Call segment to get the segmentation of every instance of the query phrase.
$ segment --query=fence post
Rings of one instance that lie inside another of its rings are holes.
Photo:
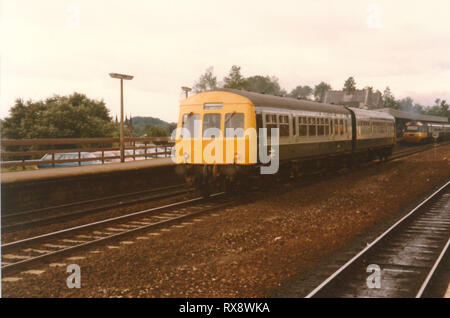
[[[147,160],[147,142],[144,142],[145,149],[144,147],[145,160],[146,158]]]

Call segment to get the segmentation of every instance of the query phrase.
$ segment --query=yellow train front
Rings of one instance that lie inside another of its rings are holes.
[[[428,125],[425,123],[417,121],[413,122],[407,122],[405,125],[405,131],[403,134],[403,141],[407,143],[414,144],[423,143],[429,141],[430,141],[431,137],[429,133]]]
[[[239,172],[241,166],[250,166],[256,164],[257,143],[254,105],[246,97],[222,91],[214,91],[197,94],[182,101],[180,107],[180,112],[176,136],[175,155],[177,166],[177,172],[185,177],[188,182],[201,189],[207,191],[213,186],[221,188],[231,184]]]

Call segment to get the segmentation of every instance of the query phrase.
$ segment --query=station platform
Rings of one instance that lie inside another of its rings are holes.
[[[71,167],[49,168],[33,170],[7,172],[1,173],[1,182],[2,186],[8,184],[20,182],[30,182],[40,180],[46,180],[50,179],[99,174],[123,171],[128,171],[169,166],[175,165],[171,158],[157,158],[155,159],[132,161],[121,163],[110,163],[106,164],[90,165]]]
[[[30,210],[70,203],[85,200],[144,190],[174,184],[181,181],[175,172],[175,165],[171,158],[157,158],[154,159],[96,165],[40,169],[36,170],[8,172],[1,173],[1,204],[2,212],[12,213],[26,210]]]

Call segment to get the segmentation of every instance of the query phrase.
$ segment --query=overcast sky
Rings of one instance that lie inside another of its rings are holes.
[[[208,67],[213,66],[215,74],[221,81],[233,64],[241,65],[243,76],[272,75],[279,77],[280,85],[289,91],[297,85],[314,85],[323,80],[331,84],[334,89],[341,89],[346,78],[354,75],[358,89],[370,85],[382,91],[388,85],[397,99],[408,96],[425,105],[431,105],[438,98],[450,100],[450,1],[299,1],[252,1],[136,0],[121,1],[3,0],[1,4],[1,48],[0,115],[3,119],[16,98],[37,100],[54,94],[65,95],[75,91],[85,93],[91,98],[104,99],[113,116],[119,113],[119,81],[109,78],[108,73],[119,72],[134,75],[134,80],[125,82],[125,111],[135,116],[153,116],[168,121],[177,121],[181,86],[191,86]]]

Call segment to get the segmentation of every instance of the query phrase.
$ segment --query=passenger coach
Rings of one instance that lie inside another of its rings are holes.
[[[279,168],[281,172],[289,171],[295,173],[316,168],[330,167],[342,164],[351,164],[357,161],[372,159],[376,157],[385,158],[390,154],[395,143],[395,118],[386,113],[282,97],[229,89],[201,93],[191,96],[181,102],[176,141],[176,153],[177,169],[187,180],[199,185],[222,184],[233,181],[240,173],[259,172],[256,168],[269,164],[262,159],[261,153],[279,159]],[[277,145],[271,145],[271,128],[279,128],[279,141]],[[260,128],[267,128],[267,139],[260,140]],[[278,157],[274,155],[275,146],[279,146]],[[213,155],[205,157],[205,153]]]

